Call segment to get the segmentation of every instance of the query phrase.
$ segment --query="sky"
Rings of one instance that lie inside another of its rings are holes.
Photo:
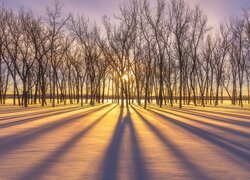
[[[119,12],[119,5],[125,0],[59,0],[63,6],[63,10],[65,14],[71,12],[74,14],[81,14],[97,22],[101,22],[102,16],[105,15],[111,17]],[[231,15],[235,15],[239,14],[243,8],[250,8],[250,0],[185,0],[192,8],[195,4],[199,4],[200,6],[208,16],[210,25],[214,26],[218,26],[221,22],[225,22]],[[46,12],[46,7],[52,4],[54,0],[0,0],[0,2],[4,3],[7,7],[17,10],[21,7],[27,9],[31,9],[35,14],[40,15],[44,15]],[[157,0],[151,0],[153,3]]]

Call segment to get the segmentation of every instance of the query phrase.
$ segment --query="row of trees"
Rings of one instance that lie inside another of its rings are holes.
[[[219,29],[212,29],[208,24],[208,19],[198,5],[191,9],[183,0],[172,0],[169,4],[162,0],[158,0],[156,6],[150,4],[149,0],[132,0],[120,5],[120,14],[111,20],[107,17],[103,17],[103,26],[99,26],[82,16],[63,15],[61,5],[56,0],[53,9],[48,8],[46,17],[42,18],[36,17],[30,12],[21,10],[18,14],[2,6],[0,10],[0,103],[4,105],[6,98],[13,98],[13,104],[27,107],[30,104],[40,104],[44,106],[50,103],[54,106],[60,103],[78,103],[82,105],[86,103],[93,105],[97,103],[104,103],[105,99],[111,99],[123,105],[136,102],[145,107],[155,99],[157,104],[161,107],[165,104],[173,105],[178,102],[180,109],[183,104],[205,105],[210,104],[217,105],[227,97],[233,104],[243,106],[245,100],[250,103],[249,91],[250,93],[250,15],[249,11],[244,11],[241,16],[232,17],[227,24],[222,24]]]

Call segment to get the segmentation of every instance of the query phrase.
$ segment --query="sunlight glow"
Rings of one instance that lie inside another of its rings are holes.
[[[122,77],[123,81],[126,81],[127,83],[128,79],[128,75],[126,74],[125,73]]]

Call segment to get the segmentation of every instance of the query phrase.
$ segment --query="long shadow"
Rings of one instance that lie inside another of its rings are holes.
[[[242,115],[236,114],[238,115],[234,114],[230,113],[230,112],[228,113],[216,111],[209,110],[207,109],[203,110],[199,109],[189,108],[188,109],[184,108],[181,109],[176,107],[167,107],[167,109],[172,109],[172,110],[174,109],[178,111],[182,111],[189,112],[187,111],[198,112],[196,113],[200,112],[211,113],[211,115],[221,115],[228,116],[228,118],[234,117],[239,118],[245,119],[248,116],[246,115]]]
[[[32,111],[32,112],[27,111],[23,114],[19,115],[17,112],[17,114],[3,117],[0,117],[0,122],[3,121],[12,120],[17,118],[21,118],[29,116],[38,115],[49,113],[54,113],[58,112],[67,111],[69,109],[84,109],[88,107],[89,107],[91,106],[87,106],[81,107],[83,106],[76,106],[72,107],[68,106],[70,107],[65,107],[58,109],[47,109],[49,110],[44,109],[44,110],[40,108],[44,108],[42,107],[41,106],[38,110],[40,111],[36,112]],[[27,110],[29,110],[28,108]]]
[[[232,120],[231,118],[227,118],[217,117],[212,114],[211,115],[207,115],[197,112],[193,113],[189,111],[185,111],[185,113],[189,114],[193,115],[191,114],[206,118],[216,121],[221,122],[232,124],[244,127],[250,127],[250,122],[246,122],[239,120]]]
[[[131,109],[127,108],[127,113],[128,113],[126,118],[129,126],[130,132],[130,137],[132,145],[133,161],[134,166],[133,166],[135,169],[135,173],[136,179],[141,180],[143,180],[150,179],[150,178],[145,166],[145,163],[142,156],[142,151],[139,144],[137,136],[137,133],[135,129],[134,124],[131,117],[130,110]]]
[[[130,134],[130,139],[132,147],[133,166],[135,174],[135,179],[139,179],[137,180],[144,179],[149,179],[149,177],[142,157],[142,153],[139,145],[138,140],[134,126],[134,125],[131,119],[130,109],[127,106],[127,114],[125,118],[123,120],[122,116],[123,117],[124,110],[122,107],[116,126],[112,139],[110,143],[104,156],[104,159],[101,165],[102,170],[103,168],[103,173],[101,179],[103,180],[107,180],[118,179],[118,165],[121,145],[125,127],[128,125]]]
[[[241,132],[230,128],[221,126],[214,124],[209,123],[199,120],[195,120],[187,116],[177,114],[173,112],[169,112],[169,111],[167,112],[163,110],[155,108],[151,108],[151,109],[155,109],[154,110],[169,114],[182,118],[183,118],[190,121],[200,124],[212,127],[213,128],[227,132],[231,134],[237,135],[242,137],[250,139],[250,134],[248,133]],[[199,115],[192,114],[192,115],[199,116]],[[209,118],[208,116],[207,118]]]
[[[215,145],[216,145],[222,149],[227,151],[233,155],[239,158],[248,163],[250,163],[250,150],[247,150],[247,152],[241,150],[235,147],[235,145],[230,145],[235,143],[227,139],[223,138],[205,130],[199,128],[177,120],[151,110],[151,112],[168,121],[176,125],[177,125],[183,129]],[[238,164],[245,168],[247,168],[241,164]]]
[[[2,106],[2,108],[0,104],[1,109],[0,107],[0,115],[3,111],[5,115],[5,113],[10,113],[22,111],[26,109],[28,109],[21,106],[13,106],[15,105],[9,106],[11,105],[7,106]],[[35,107],[27,107],[30,109],[34,110],[40,108],[41,108],[41,106],[37,106]]]
[[[104,180],[109,180],[118,179],[117,175],[118,169],[118,163],[120,150],[122,139],[124,132],[125,126],[123,120],[123,116],[124,110],[122,107],[121,109],[116,126],[114,132],[113,136],[107,150],[104,155],[104,159],[101,165],[102,171],[102,175],[101,179]]]
[[[248,138],[249,140],[250,136],[250,135],[245,133],[240,132],[229,128],[222,127],[208,123],[202,121],[191,119],[193,118],[189,118],[185,116],[177,115],[175,113],[167,112],[163,110],[160,110],[156,109],[157,111],[161,111],[161,112],[173,115],[178,117],[185,118],[187,120],[192,121],[197,123],[202,124],[213,127],[214,128],[216,128],[223,131],[223,130],[228,132],[234,134],[244,137]],[[222,137],[218,135],[213,134],[214,137],[215,135],[215,137],[233,145],[240,147],[244,149],[249,150],[250,147],[248,146],[246,146],[242,144],[238,143],[227,138]],[[157,113],[157,112],[152,110],[148,110],[154,113]],[[160,114],[161,116],[161,113],[158,113],[159,116]],[[155,108],[150,108],[153,109]],[[194,125],[193,127],[195,127]]]
[[[34,117],[26,118],[22,120],[20,120],[4,123],[0,124],[0,129],[1,129],[17,125],[32,121],[39,120],[39,119],[54,116],[59,115],[63,113],[71,112],[87,108],[91,106],[87,106],[85,107],[73,107],[61,109],[53,111],[53,109],[48,111],[44,111],[40,113],[27,114],[22,116],[14,117],[17,118],[22,117],[31,116],[39,114],[43,114],[44,115]],[[9,117],[9,119],[5,119],[1,120],[0,121],[3,121],[8,120],[13,118]],[[94,107],[102,106],[103,105],[98,105]]]
[[[172,150],[171,152],[177,159],[181,160],[183,167],[190,172],[193,178],[198,179],[209,179],[209,178],[205,172],[198,166],[195,164],[183,153],[181,151],[175,144],[173,144],[169,138],[165,138],[167,137],[162,133],[140,113],[139,112],[137,109],[132,106],[133,109],[137,114],[140,118],[147,126],[158,138],[166,147]]]
[[[102,115],[92,123],[76,134],[72,137],[65,143],[60,146],[56,151],[50,154],[39,163],[35,166],[33,167],[25,173],[24,174],[20,179],[22,180],[33,179],[39,179],[40,176],[46,173],[47,170],[51,167],[58,162],[58,160],[71,150],[80,139],[92,129],[109,113],[115,108],[116,108],[117,105],[110,109]]]
[[[23,116],[24,115],[32,113],[38,113],[37,110],[40,112],[45,112],[40,110],[50,111],[53,111],[54,109],[54,111],[62,109],[65,109],[65,107],[59,109],[55,108],[52,108],[47,106],[41,107],[43,106],[30,107],[24,108],[26,107],[15,107],[9,106],[0,110],[0,114],[17,113],[22,112],[22,113],[24,112]],[[6,116],[4,117],[13,118],[18,116],[20,115],[8,115],[10,116]],[[33,112],[28,112],[28,111],[32,111]],[[0,118],[1,120],[3,119],[1,118]]]
[[[67,111],[69,109],[81,109],[81,107],[70,107],[70,108],[54,109],[53,111],[53,109],[42,111],[35,112],[31,111],[33,112],[28,112],[24,114],[19,114],[17,113],[14,115],[2,117],[0,118],[0,122],[3,121],[11,120],[13,119],[20,118],[24,118],[24,117],[36,115],[36,116],[42,114],[53,113]]]
[[[244,127],[250,127],[250,123],[248,122],[244,122],[236,120],[231,120],[227,118],[228,119],[222,118],[221,118],[213,116],[213,114],[209,115],[205,115],[201,113],[197,112],[191,112],[187,110],[182,110],[176,109],[176,111],[184,113],[193,115],[198,116],[209,119],[209,120],[214,121],[221,122],[225,123],[232,124]],[[149,108],[159,110],[163,112],[164,110],[158,108],[152,107],[151,107]],[[165,112],[167,112],[168,114],[169,111],[165,111]],[[174,109],[170,109],[168,110],[172,110]]]
[[[28,134],[36,131],[37,130],[43,129],[44,126],[49,127],[51,125],[66,121],[68,120],[66,119],[71,117],[70,116],[66,114],[65,114],[66,116],[60,119],[57,120],[59,121],[54,122],[46,121],[44,121],[49,123],[43,124],[45,125],[37,128],[33,128],[36,130],[32,131],[32,127],[31,130],[24,131],[16,133],[17,134],[12,134],[8,136],[2,137],[0,137],[0,145],[2,141],[3,142],[5,141],[3,140],[8,140],[12,138],[19,137],[23,135],[27,135]],[[79,115],[87,113],[90,113],[97,110],[102,109],[108,106],[113,105],[111,104],[107,104],[99,106],[98,106],[91,108],[86,108],[86,111],[78,111],[80,112],[71,116],[73,117],[77,117]],[[68,110],[70,112],[77,111],[78,109],[72,111]],[[48,115],[49,118],[52,115]],[[83,110],[85,110],[84,108]],[[47,118],[47,115],[46,116]],[[64,120],[61,120],[62,119]]]
[[[228,109],[239,110],[243,110],[250,111],[250,109],[248,107],[244,106],[243,108],[239,106],[235,105],[234,107],[227,106],[223,106],[219,105],[221,106],[216,106],[212,105],[214,106],[208,105],[205,107],[216,109],[225,109],[230,110]],[[192,107],[196,108],[198,106],[196,106],[192,104],[188,105],[188,107]],[[203,108],[200,104],[198,107]]]
[[[94,108],[90,110],[81,113],[81,114],[70,116],[72,117],[67,117],[61,120],[55,121],[57,122],[49,123],[47,124],[34,130],[27,130],[23,132],[14,135],[10,135],[5,137],[0,138],[0,157],[4,156],[5,154],[9,153],[14,150],[34,140],[43,135],[63,126],[67,125],[73,121],[76,121],[81,119],[81,118],[86,116],[90,114],[105,108],[111,105],[112,104],[108,104],[100,107]]]
[[[205,112],[217,115],[217,114],[220,115],[226,116],[230,118],[233,117],[237,118],[241,118],[245,120],[250,116],[250,114],[248,111],[249,115],[246,114],[244,115],[231,113],[229,112],[230,113],[222,112],[208,110],[202,111],[204,110],[196,109],[190,109],[190,111],[192,111]],[[247,120],[249,120],[248,118]]]
[[[245,106],[243,108],[238,106],[237,108],[237,106],[233,107],[225,107],[221,106],[217,107],[213,106],[209,106],[209,108],[215,108],[213,109],[220,108],[225,109],[229,110],[227,109],[239,110],[250,111],[250,109]]]
[[[11,122],[4,123],[0,124],[0,129],[11,127],[17,125],[19,125],[25,123],[34,121],[42,119],[42,118],[51,117],[58,115],[64,114],[70,112],[77,111],[84,108],[77,108],[69,109],[55,112],[43,113],[43,115],[32,117],[21,120],[19,120]]]

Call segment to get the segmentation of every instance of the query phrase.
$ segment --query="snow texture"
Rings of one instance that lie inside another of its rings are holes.
[[[244,109],[229,107],[212,107],[204,108],[190,106],[182,109],[165,107],[161,109],[152,105],[146,110],[134,104],[128,108],[122,108],[118,105],[112,104],[106,104],[93,107],[66,106],[59,106],[55,108],[48,108],[35,107],[24,108],[4,106],[0,107],[0,180],[11,179],[27,180],[34,179],[99,179],[108,180],[119,179],[123,180],[132,179],[230,179],[250,179],[250,108]]]

